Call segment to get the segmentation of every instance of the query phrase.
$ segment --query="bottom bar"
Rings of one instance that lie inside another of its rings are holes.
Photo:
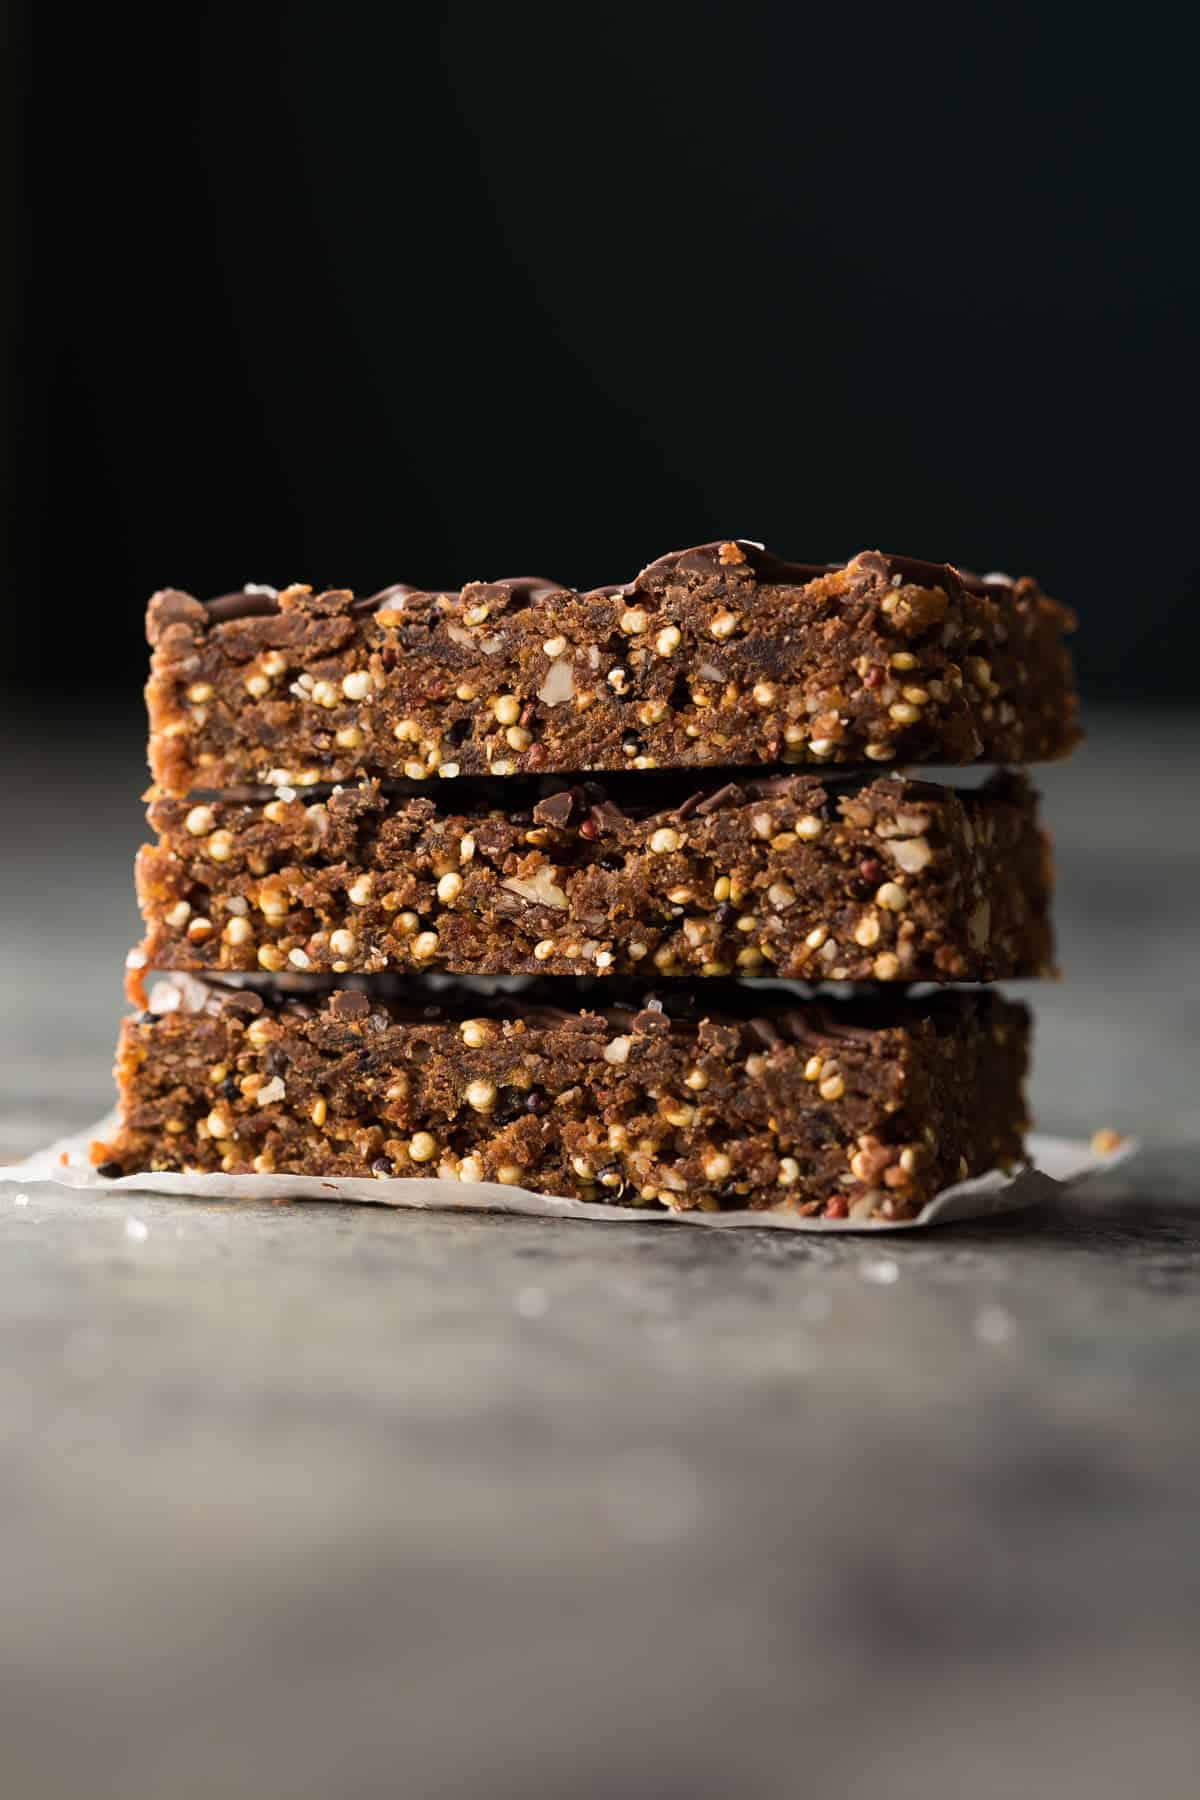
[[[693,997],[573,1012],[545,1002],[543,989],[488,998],[453,990],[429,1006],[340,989],[293,995],[226,988],[178,976],[155,982],[149,1011],[123,1022],[117,1064],[122,1123],[114,1139],[91,1148],[102,1175],[168,1171],[424,1177],[507,1183],[550,1194],[681,1210],[787,1209],[830,1217],[906,1219],[952,1182],[1021,1161],[1029,1022],[1027,1009],[992,992],[947,991],[920,998],[795,999],[726,989],[712,1012]]]

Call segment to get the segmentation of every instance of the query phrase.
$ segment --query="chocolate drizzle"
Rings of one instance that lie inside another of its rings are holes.
[[[649,992],[634,980],[580,979],[571,984],[575,1007],[560,1004],[561,985],[552,978],[505,978],[503,983],[451,977],[344,976],[224,977],[220,979],[171,974],[155,977],[150,1010],[157,1015],[231,1012],[247,1018],[265,1010],[300,1021],[327,1013],[341,1025],[370,1032],[379,1018],[387,1025],[454,1024],[478,1017],[534,1029],[606,1030],[636,1034],[665,1029],[692,1037],[707,1024],[738,1030],[744,1050],[772,1053],[787,1045],[864,1042],[882,1029],[956,1030],[965,1017],[1005,1003],[989,990],[948,990],[914,995],[898,983],[883,993],[863,989],[844,997],[783,983],[740,983],[717,980],[660,984]]]
[[[947,563],[932,562],[900,554],[865,551],[844,562],[812,563],[786,560],[748,540],[724,540],[671,552],[649,563],[635,579],[622,584],[608,583],[579,593],[583,600],[627,598],[674,574],[720,574],[736,580],[744,573],[765,584],[803,586],[845,569],[873,570],[887,579],[925,587],[940,587],[953,594],[959,587],[977,595],[994,594],[1013,585],[1011,578],[995,572],[982,577]],[[523,576],[486,583],[473,582],[459,589],[421,589],[399,582],[368,595],[350,598],[344,610],[352,617],[367,617],[384,610],[403,610],[411,601],[445,597],[455,605],[492,596],[509,609],[541,604],[558,595],[573,595],[575,590],[543,576]],[[279,595],[275,589],[251,586],[240,592],[222,595],[205,602],[211,623],[224,623],[279,612]],[[742,553],[741,562],[728,561],[728,546],[732,541]]]

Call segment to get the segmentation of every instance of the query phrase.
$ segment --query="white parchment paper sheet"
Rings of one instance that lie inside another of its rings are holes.
[[[153,1173],[108,1180],[100,1178],[87,1159],[89,1142],[112,1135],[117,1122],[112,1114],[89,1129],[50,1145],[19,1164],[0,1166],[0,1185],[45,1183],[115,1195],[138,1192],[212,1200],[258,1200],[269,1199],[347,1201],[423,1209],[502,1212],[532,1216],[585,1219],[602,1223],[678,1223],[723,1230],[747,1227],[807,1231],[899,1231],[1017,1211],[1094,1174],[1114,1168],[1136,1152],[1136,1141],[1129,1138],[1108,1154],[1098,1154],[1087,1143],[1036,1134],[1027,1141],[1032,1165],[1010,1176],[997,1171],[947,1187],[912,1221],[828,1220],[801,1217],[788,1212],[675,1212],[592,1203],[534,1193],[519,1187],[491,1183],[463,1184],[438,1179],[342,1178],[312,1176]]]

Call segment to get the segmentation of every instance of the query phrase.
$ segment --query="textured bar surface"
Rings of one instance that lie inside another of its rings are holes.
[[[791,979],[981,981],[1051,973],[1050,858],[1028,782],[1009,774],[964,791],[888,775],[864,783],[806,774],[709,783],[698,792],[650,773],[538,794],[549,783],[466,783],[390,798],[370,783],[326,796],[200,802],[158,797],[147,815],[161,842],[139,852],[136,884],[147,929],[145,966],[196,971],[325,971],[442,970],[462,974],[774,974]]]
[[[217,988],[186,976],[158,980],[150,1012],[123,1023],[117,1066],[123,1124],[112,1142],[93,1146],[104,1174],[180,1169],[458,1178],[497,1181],[566,1196],[677,1208],[764,1208],[784,1204],[829,1217],[910,1217],[939,1189],[966,1175],[1013,1164],[1022,1154],[1028,1014],[997,994],[953,991],[910,1000],[802,1001],[726,988],[717,1013],[684,1001],[692,1016],[668,1016],[660,1002],[570,1013],[534,994],[490,999],[451,993],[430,1005],[382,996],[383,977],[372,988],[292,997]]]
[[[792,763],[1030,761],[1066,755],[1078,737],[1075,694],[1063,639],[1074,619],[1031,579],[975,578],[944,565],[867,552],[835,567],[786,563],[745,542],[731,540],[661,557],[630,583],[583,593],[529,578],[435,593],[399,587],[356,600],[349,591],[249,590],[207,604],[174,589],[157,594],[149,604],[151,764],[159,786],[174,795],[255,784],[301,786],[366,776],[386,778]]]

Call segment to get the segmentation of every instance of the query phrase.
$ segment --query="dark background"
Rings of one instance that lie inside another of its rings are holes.
[[[1037,575],[1083,614],[1078,661],[1091,698],[1196,699],[1200,560],[1194,530],[1197,426],[1194,44],[1179,35],[1178,16],[1034,6],[819,17],[801,5],[692,4],[687,7],[315,4],[15,10],[11,35],[16,358],[6,371],[8,574],[0,628],[0,678],[15,695],[138,700],[144,597],[168,582],[210,594],[250,580],[376,587],[398,578],[441,584],[534,571],[583,585],[624,578],[668,547],[733,533],[763,539],[786,556],[832,559],[869,545]]]

